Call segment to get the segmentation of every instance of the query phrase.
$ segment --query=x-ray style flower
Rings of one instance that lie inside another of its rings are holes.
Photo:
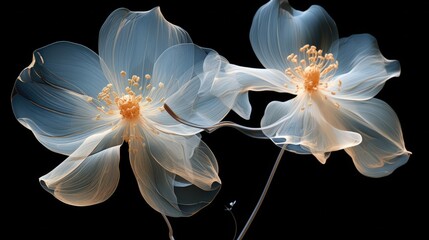
[[[40,178],[41,185],[56,198],[68,204],[79,206],[93,205],[104,201],[110,197],[116,189],[119,179],[120,147],[124,141],[128,144],[130,162],[142,195],[150,206],[164,215],[178,217],[192,215],[211,202],[221,188],[217,162],[214,155],[197,133],[202,130],[181,124],[172,118],[164,109],[164,103],[191,83],[197,87],[192,94],[204,95],[199,87],[209,78],[214,78],[223,59],[212,50],[201,48],[193,44],[187,32],[165,20],[158,8],[143,12],[133,12],[122,8],[114,11],[107,19],[100,30],[99,41],[99,55],[79,44],[68,42],[57,42],[34,51],[32,63],[19,74],[12,95],[12,105],[15,116],[21,124],[33,132],[38,141],[54,152],[67,155],[67,159],[50,172]],[[195,111],[191,114],[211,114],[198,111],[205,102],[192,102]],[[174,101],[174,107],[181,109],[181,101]],[[217,116],[219,122],[226,113]]]
[[[286,1],[272,0],[258,10],[253,21],[250,35],[252,46],[258,58],[265,67],[282,71],[285,76],[284,80],[271,90],[296,94],[295,98],[285,102],[271,102],[267,107],[261,123],[262,127],[268,127],[264,133],[276,140],[278,145],[288,144],[288,149],[300,153],[310,153],[316,156],[320,162],[324,163],[332,151],[343,149],[351,156],[356,167],[362,174],[373,177],[381,177],[389,174],[398,167],[406,163],[410,153],[406,150],[399,121],[394,111],[383,101],[373,98],[382,88],[387,80],[400,74],[400,62],[385,59],[379,50],[375,38],[366,34],[355,35],[339,39],[335,23],[322,7],[314,6],[303,12],[293,9]]]
[[[268,104],[261,122],[262,131],[279,146],[296,153],[305,154],[313,154],[321,163],[325,163],[331,152],[343,149],[351,156],[356,167],[362,174],[372,177],[382,177],[390,174],[397,168],[407,162],[410,154],[406,149],[399,120],[392,108],[383,101],[373,98],[382,88],[386,80],[400,75],[400,65],[398,61],[385,59],[380,51],[375,38],[367,34],[361,34],[339,39],[336,24],[321,6],[311,6],[307,11],[299,11],[292,8],[286,0],[272,0],[260,8],[254,17],[250,33],[250,38],[253,50],[265,69],[257,69],[233,66],[229,70],[236,78],[235,86],[217,81],[213,90],[219,96],[237,94],[238,105],[245,106],[243,112],[250,114],[251,107],[243,92],[250,91],[273,91],[297,95],[292,99],[285,102],[274,101]]]

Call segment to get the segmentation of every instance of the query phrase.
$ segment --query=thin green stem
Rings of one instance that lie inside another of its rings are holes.
[[[162,214],[161,214],[163,217],[168,227],[169,231],[169,238],[170,240],[174,240],[173,231],[172,227],[166,215]]]
[[[272,169],[269,177],[266,183],[262,193],[252,213],[243,229],[237,239],[237,240],[241,240],[244,236],[249,228],[255,217],[267,193],[272,181],[274,175],[277,169],[281,159],[285,150],[285,146],[283,146],[276,160]]]

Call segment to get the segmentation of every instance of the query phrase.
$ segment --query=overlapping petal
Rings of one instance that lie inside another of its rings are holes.
[[[362,143],[353,147],[345,149],[347,153],[351,156],[356,167],[362,174],[372,177],[382,177],[391,174],[394,170],[407,162],[409,158],[410,152],[406,150],[399,120],[392,108],[383,101],[376,99],[372,99],[364,102],[348,101],[342,101],[341,115],[342,114],[341,120],[348,129],[360,133],[362,137]]]
[[[195,94],[192,90],[187,96],[194,100],[195,109],[209,120],[220,121],[229,110],[216,98],[209,91],[213,81],[225,60],[213,51],[190,44],[191,39],[183,29],[165,21],[158,7],[146,12],[131,12],[126,9],[118,9],[111,14],[104,24],[100,32],[99,49],[101,57],[81,45],[65,42],[59,42],[35,51],[33,63],[21,73],[15,85],[12,102],[16,117],[23,125],[33,131],[40,142],[53,151],[69,155],[67,159],[49,173],[40,178],[41,185],[58,199],[68,204],[79,206],[93,205],[104,201],[112,195],[119,180],[119,148],[124,140],[129,142],[131,164],[143,196],[154,209],[169,216],[191,216],[211,202],[220,189],[217,162],[212,152],[195,134],[202,130],[179,124],[161,108],[164,100],[178,92],[186,92],[193,83],[198,87]],[[145,104],[133,105],[143,116],[138,123],[117,111],[116,105],[104,100],[106,104],[100,102],[98,95],[105,88],[110,97],[121,97],[123,92],[132,95],[125,87],[132,75],[138,75],[145,83],[141,85],[141,97],[145,97]],[[221,114],[212,114],[206,106],[216,106]],[[207,63],[208,55],[217,61]]]
[[[211,91],[213,82],[225,76],[224,67],[228,62],[214,51],[210,49],[202,48],[192,44],[183,44],[172,47],[162,54],[156,65],[161,67],[155,67],[154,78],[159,79],[174,79],[174,86],[168,83],[169,92],[167,93],[168,97],[165,103],[178,115],[182,118],[194,124],[202,126],[210,126],[219,122],[224,118],[231,108],[231,106],[226,106],[222,99],[214,95]],[[166,118],[162,115],[157,115],[157,121],[163,124],[163,128],[167,126],[171,130],[176,124],[182,128],[186,125],[180,124],[170,116]],[[176,72],[172,77],[171,75],[175,65],[180,66],[184,66],[185,61],[189,61],[188,71],[184,71]],[[187,129],[187,133],[183,132],[178,133],[188,135],[190,131],[196,133],[202,130],[197,128]],[[173,130],[177,133],[177,130]]]
[[[314,5],[304,12],[293,9],[286,0],[272,0],[260,8],[255,15],[250,32],[250,40],[254,51],[256,55],[265,68],[273,68],[283,71],[289,66],[289,62],[285,58],[292,53],[299,54],[299,49],[306,44],[314,45],[326,52],[332,52],[335,56],[338,47],[336,43],[338,39],[338,34],[336,25],[327,12],[322,7]]]
[[[159,133],[154,134],[151,132],[147,132],[147,143],[149,152],[152,158],[160,164],[164,168],[169,171],[178,175],[189,182],[207,191],[211,190],[214,183],[221,183],[218,174],[218,166],[214,156],[206,145],[196,135],[187,137],[186,136],[174,135]]]
[[[286,0],[272,0],[260,8],[254,17],[250,37],[253,49],[262,64],[268,69],[272,68],[283,71],[288,68],[296,71],[293,61],[286,60],[291,53],[296,54],[297,61],[303,61],[297,70],[305,68],[307,56],[300,52],[301,47],[307,44],[313,45],[324,53],[333,53],[331,59],[337,61],[338,65],[324,66],[320,70],[322,85],[313,89],[291,92],[299,95],[286,103],[273,102],[268,105],[261,123],[264,133],[280,146],[286,145],[287,150],[303,154],[312,153],[322,162],[326,160],[328,152],[343,149],[347,151],[362,174],[373,177],[381,177],[389,174],[408,160],[409,153],[405,148],[400,125],[395,113],[386,103],[372,98],[381,90],[387,80],[400,74],[400,62],[385,59],[379,49],[375,38],[367,34],[356,35],[338,40],[338,33],[334,22],[320,6],[313,6],[303,12],[293,9]],[[297,80],[304,82],[309,80],[305,74],[297,74]],[[263,84],[265,78],[255,77],[254,82]],[[290,89],[277,89],[281,92],[291,93]],[[333,73],[328,78],[323,71]],[[252,86],[251,80],[242,81]],[[268,88],[272,83],[265,81]],[[286,88],[290,82],[284,81]],[[319,58],[324,60],[326,56]]]
[[[100,57],[105,61],[106,66],[103,70],[113,83],[116,89],[122,90],[127,86],[127,81],[122,81],[121,71],[125,71],[129,77],[136,75],[142,77],[146,74],[152,74],[154,64],[157,58],[169,47],[181,43],[192,42],[186,31],[179,27],[168,22],[163,16],[158,6],[149,11],[139,12],[133,12],[123,8],[118,9],[111,13],[104,23],[100,31],[99,40],[99,51]]]
[[[185,115],[181,116],[189,119],[192,114],[200,112],[200,105],[205,103],[201,99],[197,97],[201,91],[202,82],[205,81],[205,75],[210,74],[203,69],[204,61],[207,56],[212,50],[199,47],[193,44],[178,44],[166,50],[157,60],[154,67],[154,71],[151,83],[156,90],[150,89],[153,93],[150,95],[154,102],[153,106],[154,110],[152,115],[150,112],[145,116],[155,123],[158,128],[163,131],[175,134],[188,135],[192,135],[198,133],[201,129],[190,127],[180,123],[173,118],[166,112],[159,113],[158,108],[163,106],[164,102],[169,104],[177,113]],[[225,114],[217,119],[218,122]]]
[[[42,144],[51,150],[59,153],[68,155],[75,151],[86,138],[93,134],[107,129],[119,119],[113,117],[105,116],[99,120],[95,120],[98,114],[104,115],[90,99],[96,99],[98,93],[107,83],[100,66],[101,62],[96,54],[87,48],[80,45],[68,42],[59,42],[35,50],[32,64],[21,72],[15,84],[12,96],[12,106],[15,116],[23,125],[31,130]]]
[[[224,104],[224,105],[233,110],[239,115],[245,119],[249,119],[252,109],[249,101],[248,92],[251,91],[270,91],[295,93],[295,84],[280,71],[275,69],[261,69],[245,67],[232,64],[227,64],[224,69],[224,76],[216,78],[213,83],[211,91],[213,95],[217,96]]]
[[[267,107],[264,116],[261,121],[261,126],[264,130],[264,133],[269,137],[277,144],[281,146],[284,144],[299,145],[297,146],[289,146],[287,149],[297,153],[312,153],[323,163],[325,162],[329,152],[355,146],[360,143],[362,139],[360,134],[342,129],[336,124],[327,119],[327,114],[334,109],[334,104],[330,110],[322,113],[319,105],[326,105],[327,100],[323,100],[319,97],[310,99],[307,95],[300,95],[293,99],[285,102],[272,101]]]
[[[52,171],[40,178],[41,185],[49,192],[58,199],[68,204],[78,206],[86,206],[96,204],[105,201],[112,195],[116,188],[119,180],[119,171],[120,145],[122,141],[113,143],[114,136],[118,132],[110,130],[101,133],[92,135],[86,139],[78,149]]]
[[[342,83],[340,87],[336,84],[332,84],[329,88],[330,91],[335,91],[336,93],[333,98],[352,100],[367,100],[375,96],[382,88],[387,80],[393,77],[398,77],[400,73],[400,65],[398,61],[394,60],[388,60],[384,58],[380,51],[376,40],[373,36],[366,34],[361,34],[357,35],[353,35],[347,38],[343,38],[339,40],[339,50],[337,59],[339,66],[333,81],[341,80]]]
[[[161,134],[154,137],[151,132],[147,132],[147,143],[143,144],[139,141],[130,141],[130,156],[131,164],[139,186],[141,193],[150,206],[156,210],[166,215],[176,217],[191,216],[212,201],[220,189],[220,181],[217,175],[218,168],[214,156],[205,144],[201,142],[197,137],[188,138],[180,136],[168,135]]]

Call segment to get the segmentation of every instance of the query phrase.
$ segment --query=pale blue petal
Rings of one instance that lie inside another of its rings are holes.
[[[296,84],[286,77],[284,73],[275,69],[262,69],[243,67],[231,64],[225,68],[226,77],[222,78],[216,78],[213,84],[212,90],[213,94],[220,97],[224,104],[228,106],[232,105],[235,112],[242,117],[246,119],[250,119],[251,107],[248,97],[248,91],[272,91],[286,93],[284,92],[295,94],[296,90]]]
[[[292,53],[299,54],[299,49],[306,44],[313,45],[322,50],[326,53],[330,52],[335,55],[337,52],[337,46],[338,34],[336,24],[322,7],[314,5],[304,12],[293,9],[286,0],[272,0],[261,7],[257,12],[254,17],[250,33],[250,40],[254,51],[256,55],[265,68],[273,68],[283,71],[290,65],[285,58]]]
[[[216,160],[208,147],[201,141],[199,137],[195,135],[186,137],[177,135],[165,134],[161,132],[155,134],[149,131],[146,133],[148,149],[152,157],[164,168],[169,171],[178,175],[189,182],[204,190],[208,191],[212,190],[212,184],[221,182],[218,175],[218,166]],[[200,155],[201,149],[205,149]],[[208,155],[203,153],[211,153]]]
[[[185,96],[176,100],[186,102],[184,98],[188,98],[194,101],[191,108],[187,111],[182,111],[182,115],[186,115],[189,121],[198,125],[207,126],[211,126],[220,122],[229,112],[232,109],[240,115],[242,110],[241,107],[250,107],[250,104],[246,98],[240,98],[241,95],[247,95],[247,93],[243,92],[238,95],[240,97],[233,96],[234,99],[227,100],[231,98],[225,94],[221,95],[216,91],[216,81],[231,83],[230,90],[233,90],[234,82],[236,80],[232,74],[228,72],[228,68],[230,65],[227,60],[214,51],[209,51],[203,63],[203,72],[198,74],[198,78],[200,81],[200,89],[196,92],[191,90],[189,93],[195,93],[197,94]],[[188,92],[186,88],[180,90],[184,92]],[[191,88],[195,88],[195,86],[190,86]],[[186,105],[184,103],[183,109]],[[171,104],[173,101],[169,101]]]
[[[108,83],[108,82],[102,70],[103,63],[96,53],[84,46],[70,42],[57,42],[38,49],[33,52],[33,61],[21,74],[23,76],[25,71],[30,71],[27,77],[31,77],[31,81],[52,86],[58,88],[68,90],[77,94],[90,96],[96,98],[98,94]]]
[[[231,109],[244,119],[250,119],[251,107],[248,96],[248,91],[268,91],[287,92],[288,90],[287,85],[294,86],[285,76],[282,72],[274,69],[263,69],[249,68],[227,63],[224,63],[217,76],[212,81],[210,91],[211,94],[217,97],[216,101],[220,101],[229,109]],[[213,60],[206,60],[206,62],[213,62]]]
[[[157,86],[159,79],[168,82],[163,84],[173,95],[166,97],[166,103],[177,116],[195,125],[209,127],[220,122],[228,113],[231,109],[244,118],[250,118],[251,107],[248,98],[248,91],[252,90],[256,91],[271,90],[283,91],[287,80],[284,74],[277,70],[257,69],[247,68],[229,64],[227,60],[222,57],[214,51],[209,49],[204,49],[192,44],[180,44],[172,47],[168,49],[161,55],[156,64],[153,79],[153,86]],[[155,122],[161,123],[164,126],[168,125],[171,131],[171,126],[176,126],[178,122],[171,124],[171,117],[164,119],[160,119],[165,115],[157,114],[156,119],[150,118]],[[174,130],[171,132],[188,135],[196,130],[191,129],[186,132],[178,132]],[[162,95],[157,95],[161,90],[157,89],[153,95],[155,100],[164,96]]]
[[[159,58],[155,65],[152,83],[153,86],[158,86],[161,82],[166,90],[160,89],[155,90],[152,95],[155,103],[159,99],[166,98],[165,103],[180,117],[193,124],[203,126],[211,126],[219,122],[225,117],[233,106],[226,106],[220,98],[211,93],[211,89],[214,80],[222,77],[225,73],[221,72],[225,64],[227,64],[226,60],[210,49],[201,48],[193,44],[180,44],[167,49]],[[188,127],[180,123],[167,114],[158,114],[148,116],[152,121],[160,124],[159,129],[168,132],[184,135],[191,135],[203,130],[201,129]]]
[[[153,86],[150,90],[145,90],[144,95],[149,95],[152,99],[151,107],[153,110],[145,116],[155,123],[158,129],[167,132],[183,135],[192,135],[201,131],[201,129],[190,127],[180,123],[173,118],[165,111],[160,112],[159,109],[165,102],[181,117],[191,121],[200,121],[194,115],[200,116],[209,111],[215,115],[214,112],[201,106],[208,101],[216,101],[215,97],[209,94],[209,92],[201,89],[203,80],[205,81],[206,76],[212,76],[209,70],[204,70],[204,58],[213,50],[201,48],[193,44],[180,44],[169,48],[160,56],[155,64],[154,71],[150,84]],[[229,110],[224,107],[221,102],[217,107],[222,107],[225,113],[221,116],[214,119],[217,122],[221,120]]]
[[[351,101],[342,101],[342,114],[344,123],[351,131],[355,131],[361,134],[362,138],[362,144],[346,149],[346,151],[353,159],[354,164],[361,173],[370,177],[382,177],[391,174],[394,170],[407,162],[410,154],[410,152],[406,150],[399,120],[392,108],[383,101],[375,99],[361,102]]]
[[[227,75],[232,80],[227,81],[223,79],[217,79],[216,84],[220,84],[214,86],[226,91],[229,82],[232,82],[235,80],[240,87],[240,91],[246,92],[251,91],[268,91],[283,92],[294,93],[296,89],[294,82],[287,78],[285,74],[281,71],[274,69],[263,69],[244,67],[230,64],[226,67],[225,71]]]
[[[143,80],[146,73],[152,75],[155,60],[169,47],[181,43],[191,42],[189,35],[181,28],[168,22],[163,16],[158,6],[149,11],[137,12],[132,12],[127,9],[122,8],[114,10],[104,23],[100,31],[99,40],[99,54],[106,64],[106,68],[103,68],[106,74],[111,77],[115,87],[121,90],[125,88],[127,84],[127,80],[121,77],[121,71],[126,71],[128,79],[133,75],[139,75]]]
[[[157,211],[168,216],[177,217],[191,216],[210,203],[217,194],[220,189],[220,182],[213,182],[211,188],[206,191],[198,187],[182,177],[176,171],[172,172],[160,165],[159,159],[155,159],[153,155],[148,154],[149,149],[140,142],[136,141],[130,141],[130,156],[131,164],[139,186],[140,192],[151,207]],[[213,155],[209,149],[204,144],[195,148],[192,157],[195,163],[187,166],[197,168],[199,159],[202,159],[201,164],[207,164],[206,159],[210,165],[215,166],[217,172],[217,164]],[[167,155],[172,153],[168,150],[170,146],[166,145],[162,145],[163,148],[156,151],[168,151]],[[182,173],[188,177],[191,173]],[[178,151],[184,154],[183,150]],[[170,161],[170,159],[165,159],[165,161]],[[163,155],[169,158],[170,156]]]
[[[361,136],[354,132],[343,130],[341,125],[337,125],[328,118],[330,111],[335,111],[335,108],[326,109],[327,100],[323,100],[319,97],[313,95],[311,100],[307,95],[302,95],[286,102],[271,102],[267,107],[261,122],[261,127],[264,128],[264,133],[280,146],[287,144],[287,149],[297,153],[303,153],[305,154],[309,152],[316,156],[318,160],[324,163],[330,152],[350,147],[359,144],[361,140]],[[290,143],[295,146],[289,146]]]
[[[376,39],[370,35],[366,34],[360,34],[345,38],[340,39],[339,44],[339,54],[337,58],[339,65],[335,78],[333,79],[334,83],[330,85],[329,90],[337,92],[333,98],[351,100],[366,100],[375,96],[382,88],[387,80],[400,75],[400,65],[398,61],[385,59],[379,49]],[[341,86],[335,83],[341,80]]]
[[[248,92],[240,92],[236,97],[234,102],[235,102],[232,106],[232,110],[238,114],[241,117],[247,120],[251,119],[250,118],[252,108],[249,100],[249,96]]]
[[[41,143],[51,150],[59,153],[68,155],[75,151],[87,137],[97,132],[107,130],[120,119],[111,116],[107,116],[98,110],[95,103],[98,92],[105,86],[107,82],[101,70],[100,63],[97,56],[88,49],[80,45],[67,42],[59,42],[35,51],[33,63],[22,71],[15,84],[12,95],[12,106],[15,116],[19,122],[32,131]],[[96,120],[99,113],[101,117],[100,120]]]
[[[106,131],[87,138],[79,148],[57,167],[49,173],[43,176],[39,179],[42,186],[49,192],[58,199],[68,204],[78,206],[84,206],[93,205],[105,201],[112,195],[116,188],[119,180],[119,171],[120,145],[114,145],[106,144],[106,139],[111,137],[112,131]]]
[[[204,127],[209,127],[217,123],[229,112],[230,108],[228,108],[217,98],[209,93],[204,93],[199,94],[201,83],[200,79],[194,78],[194,79],[185,84],[181,89],[167,99],[165,103],[174,113],[175,116],[177,116],[193,125],[200,126],[200,128],[196,127],[191,127],[179,122],[166,112],[166,111],[162,113],[167,115],[161,115],[156,116],[156,121],[163,124],[157,127],[159,129],[170,133],[189,136],[202,131]]]
[[[155,63],[151,82],[152,86],[159,88],[151,95],[153,100],[160,100],[162,97],[167,98],[178,91],[185,84],[192,79],[200,75],[205,73],[203,67],[204,61],[208,53],[213,50],[202,48],[191,43],[185,43],[176,45],[169,48],[161,54]],[[164,85],[163,89],[159,89],[160,82]]]
[[[68,204],[76,206],[87,206],[97,204],[105,201],[112,195],[116,188],[119,180],[119,146],[117,146],[92,155],[81,161],[76,161],[67,159],[55,169],[46,175],[40,178],[40,182],[43,188],[61,201]]]

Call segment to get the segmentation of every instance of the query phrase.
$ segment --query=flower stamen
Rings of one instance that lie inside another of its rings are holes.
[[[133,122],[141,117],[141,108],[150,108],[148,104],[152,104],[155,92],[165,88],[165,85],[162,81],[157,84],[158,87],[154,87],[150,82],[151,78],[151,74],[145,74],[145,78],[148,82],[143,83],[138,75],[133,75],[128,80],[128,86],[125,87],[125,93],[121,95],[114,91],[111,83],[107,84],[98,95],[98,101],[94,102],[92,98],[88,96],[86,99],[87,102],[95,104],[97,108],[102,114],[98,114],[95,118],[96,120],[100,120],[104,114],[112,115],[119,112],[122,117],[122,119]],[[162,104],[166,100],[162,96],[159,101],[155,101],[155,105]],[[127,74],[124,70],[119,73],[124,80]],[[161,112],[165,110],[163,107],[153,106]],[[148,90],[144,97],[142,93],[145,89]],[[117,109],[113,108],[111,107],[117,107]]]
[[[319,87],[323,87],[327,88],[328,84],[328,80],[332,78],[338,68],[338,61],[336,61],[332,53],[328,53],[323,55],[323,51],[307,44],[300,48],[300,55],[292,53],[287,57],[287,60],[292,63],[293,68],[290,67],[285,70],[285,74],[293,80],[293,81],[298,82],[297,87],[297,92],[302,89],[311,94],[319,89]],[[341,87],[341,81],[339,81],[337,86]]]

